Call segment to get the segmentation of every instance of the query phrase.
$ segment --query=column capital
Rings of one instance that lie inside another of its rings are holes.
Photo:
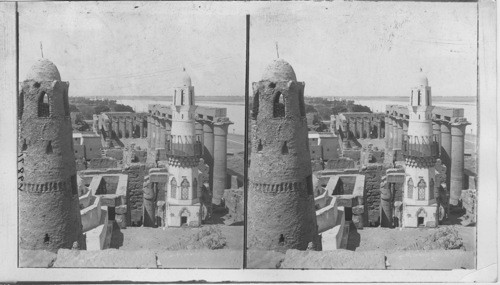
[[[467,121],[467,119],[463,117],[458,117],[460,118],[455,118],[450,122],[451,126],[455,127],[466,126],[471,124],[471,123]]]

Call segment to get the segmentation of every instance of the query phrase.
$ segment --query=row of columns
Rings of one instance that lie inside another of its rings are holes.
[[[374,121],[370,120],[370,118],[365,118],[361,117],[357,118],[350,117],[352,118],[348,118],[348,121],[346,125],[348,130],[348,139],[352,139],[349,134],[353,134],[355,138],[360,139],[368,138],[372,138],[371,133],[376,130],[377,135],[373,138],[377,138],[380,139],[385,137],[385,133],[386,125],[383,119],[378,119]]]
[[[464,156],[464,144],[465,128],[469,123],[464,119],[452,122],[443,120],[433,120],[433,134],[437,136],[440,152],[440,158],[442,162],[446,167],[446,184],[450,194],[449,201],[451,205],[457,205],[463,188]],[[386,122],[387,130],[391,130],[386,137],[386,150],[393,150],[402,149],[403,137],[407,134],[408,126],[408,119],[386,116]]]
[[[147,129],[144,127],[145,119],[140,117],[111,117],[110,120],[112,130],[118,138],[128,137],[132,137],[138,126],[139,128],[139,132],[135,134],[137,138],[138,137],[143,138],[147,137]]]
[[[219,205],[221,201],[224,191],[227,187],[227,141],[228,127],[232,122],[214,123],[210,121],[204,121],[200,120],[195,122],[195,135],[199,138],[203,145],[203,158],[206,164],[210,166],[209,177],[210,188],[213,189],[213,203]],[[167,137],[171,135],[171,119],[153,116],[148,116],[148,143],[149,149],[166,148]]]

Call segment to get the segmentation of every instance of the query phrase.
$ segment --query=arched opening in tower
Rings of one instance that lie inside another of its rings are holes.
[[[181,90],[181,105],[184,105],[184,90]]]
[[[281,92],[277,92],[274,99],[273,110],[273,117],[277,118],[278,117],[284,117],[285,115],[285,108],[284,99]]]
[[[65,90],[63,94],[63,100],[64,110],[65,116],[69,116],[70,115],[69,106],[69,102],[67,90]]]
[[[257,151],[262,151],[263,147],[261,140],[259,138],[259,142],[257,147]]]
[[[256,92],[254,95],[253,101],[252,114],[252,119],[256,120],[258,115],[259,109],[259,92]]]
[[[300,114],[301,116],[305,116],[305,114],[306,116],[305,111],[304,96],[303,91],[300,91],[299,96],[299,108]]]
[[[22,150],[22,151],[26,151],[28,146],[27,145],[26,139],[23,139]]]
[[[48,117],[50,113],[50,108],[48,96],[45,92],[42,92],[40,95],[38,102],[38,116],[41,117]]]
[[[52,154],[53,152],[53,148],[51,144],[51,141],[48,141],[46,148],[46,154]]]
[[[288,154],[289,150],[288,149],[287,142],[285,141],[282,147],[281,152],[283,154]]]

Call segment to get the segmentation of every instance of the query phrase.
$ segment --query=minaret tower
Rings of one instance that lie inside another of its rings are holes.
[[[72,248],[75,242],[79,243],[80,249],[84,249],[85,245],[82,236],[82,228],[78,196],[75,159],[73,150],[72,133],[68,97],[68,91],[69,83],[62,81],[57,67],[50,61],[46,59],[40,59],[34,64],[20,87],[18,116],[19,122],[19,159],[18,181],[20,182],[18,190],[19,198],[19,243],[21,249],[41,249],[55,252],[60,248]]]
[[[180,79],[174,88],[173,93],[171,136],[167,139],[167,151],[169,178],[167,186],[167,226],[199,226],[201,223],[201,205],[199,199],[201,195],[198,166],[200,158],[202,154],[202,145],[195,134],[195,113],[196,107],[194,97],[194,88],[191,84],[191,79],[188,74],[184,70]]]
[[[432,104],[431,89],[428,85],[428,80],[421,70],[417,80],[417,86],[412,89],[409,107],[409,123],[407,135],[404,139],[403,146],[403,150],[406,160],[405,169],[406,175],[404,189],[403,205],[404,209],[402,223],[404,227],[436,227],[438,223],[437,210],[437,204],[434,190],[437,185],[435,182],[435,165],[439,150],[437,140],[433,134],[432,119],[432,112],[433,108]]]
[[[309,152],[307,123],[305,115],[304,94],[304,82],[298,82],[292,66],[283,60],[279,59],[272,62],[266,69],[261,81],[253,83],[254,100],[251,121],[251,161],[249,169],[248,201],[248,248],[253,249],[275,249],[280,250],[292,249],[306,250],[310,242],[318,250],[321,246],[316,243],[317,227],[314,202],[311,161]]]

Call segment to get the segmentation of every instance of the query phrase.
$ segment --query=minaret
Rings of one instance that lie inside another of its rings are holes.
[[[200,158],[202,154],[202,145],[195,133],[195,113],[196,107],[194,97],[194,88],[191,84],[191,79],[184,69],[180,80],[173,89],[172,120],[171,134],[166,143],[167,147],[168,170],[169,174],[169,181],[167,185],[167,226],[199,226],[201,223],[201,205],[199,199],[201,195],[198,166]]]
[[[403,208],[403,221],[402,223],[404,227],[436,227],[438,223],[436,198],[434,189],[437,185],[435,182],[435,165],[439,150],[437,140],[433,134],[432,119],[432,112],[433,108],[432,104],[431,89],[428,85],[427,77],[421,71],[418,77],[416,86],[411,91],[410,103],[408,107],[409,111],[409,123],[407,135],[404,139],[403,146],[403,150],[406,160],[405,169],[406,175],[404,187]]]
[[[308,142],[308,133],[304,101],[304,83],[297,81],[295,73],[291,65],[283,60],[279,59],[272,62],[266,69],[261,81],[253,83],[254,100],[251,121],[251,161],[249,169],[248,202],[248,248],[253,249],[276,249],[280,250],[293,249],[305,250],[312,241],[314,247],[319,249],[320,245],[316,243],[317,229],[312,181],[312,173]]]
[[[57,67],[50,61],[42,58],[33,65],[25,81],[22,82],[20,87],[18,117],[19,121],[19,159],[18,181],[20,182],[18,190],[19,198],[19,243],[21,249],[34,249],[47,250],[55,252],[60,248],[72,248],[75,242],[79,243],[80,249],[84,249],[85,245],[82,236],[82,228],[78,196],[75,159],[73,150],[72,133],[68,97],[68,91],[69,83],[62,81]]]

